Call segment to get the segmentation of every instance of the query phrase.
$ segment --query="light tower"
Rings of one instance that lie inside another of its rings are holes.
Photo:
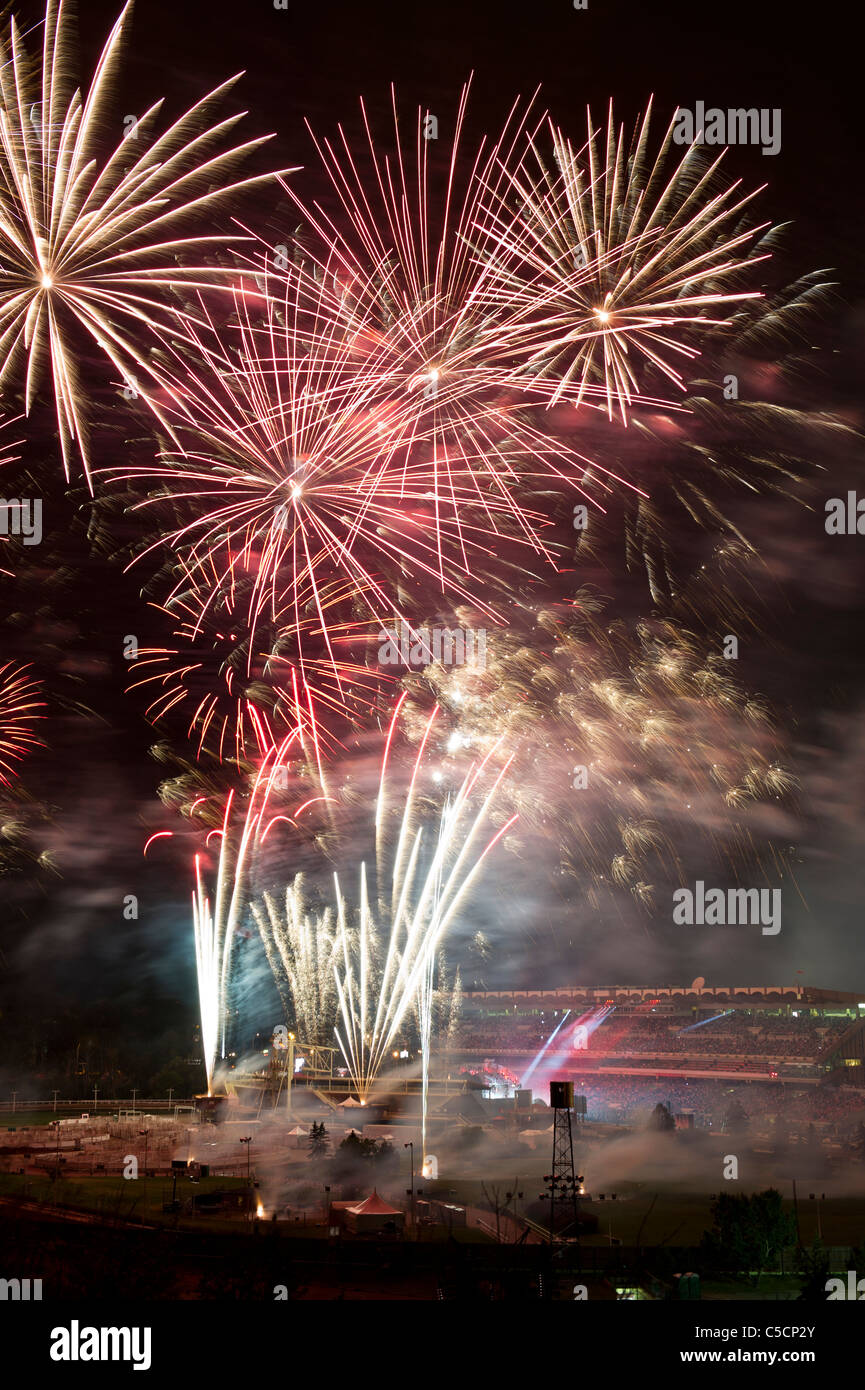
[[[572,1081],[551,1081],[550,1086],[550,1105],[554,1113],[552,1171],[543,1177],[548,1190],[544,1196],[550,1203],[549,1227],[551,1244],[555,1236],[557,1208],[571,1209],[572,1217],[572,1235],[578,1237],[578,1198],[581,1193],[583,1177],[575,1174],[571,1114],[574,1104],[574,1086]]]
[[[294,1033],[289,1031],[285,1025],[277,1025],[272,1032],[270,1064],[272,1077],[279,1077],[276,1105],[284,1083],[286,1087],[286,1115],[290,1120],[292,1113],[292,1086],[294,1075],[296,1038]]]

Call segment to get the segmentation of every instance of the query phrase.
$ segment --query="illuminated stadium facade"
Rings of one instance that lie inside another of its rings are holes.
[[[469,1058],[493,1053],[519,1071],[524,1060],[541,1054],[560,1071],[658,1077],[665,1075],[816,1085],[829,1080],[862,1085],[865,1066],[865,1003],[861,994],[820,989],[805,985],[710,986],[698,980],[689,986],[569,986],[548,990],[471,991],[465,995],[460,1025],[451,1048]]]

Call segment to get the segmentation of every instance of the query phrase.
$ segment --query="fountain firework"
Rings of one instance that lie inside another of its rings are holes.
[[[421,772],[438,709],[431,712],[404,796],[391,793],[387,765],[404,695],[397,706],[386,740],[374,812],[374,868],[362,860],[353,876],[357,887],[353,902],[344,891],[339,871],[334,873],[331,902],[314,902],[304,876],[298,874],[286,891],[284,916],[275,894],[266,894],[263,905],[253,909],[271,965],[288,985],[298,1026],[317,1017],[320,1004],[333,998],[337,1039],[358,1097],[365,1102],[408,1013],[417,1008],[426,1096],[438,951],[478,878],[486,856],[518,818],[513,814],[495,828],[490,824],[494,800],[511,763],[497,744],[470,767],[458,789],[446,797],[431,828],[421,785]]]
[[[208,1089],[211,1095],[218,1053],[225,1054],[225,1006],[233,943],[248,901],[250,876],[256,850],[277,818],[265,820],[270,797],[289,752],[300,738],[300,730],[295,730],[283,741],[269,750],[256,776],[240,820],[234,790],[228,794],[221,828],[208,832],[207,843],[215,836],[221,841],[213,897],[207,890],[202,870],[202,855],[195,855],[195,889],[193,895],[193,914],[202,1038]]]

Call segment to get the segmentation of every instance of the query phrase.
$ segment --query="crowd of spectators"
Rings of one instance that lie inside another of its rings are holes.
[[[631,1124],[647,1117],[657,1103],[665,1104],[674,1115],[684,1111],[694,1111],[697,1126],[722,1129],[735,1102],[743,1110],[751,1130],[777,1136],[779,1128],[795,1130],[814,1124],[820,1131],[843,1139],[851,1135],[865,1115],[865,1094],[856,1087],[823,1085],[806,1087],[758,1082],[729,1082],[687,1078],[645,1079],[605,1074],[602,1079],[597,1075],[574,1076],[575,1093],[587,1096],[588,1120]]]
[[[585,1052],[600,1059],[628,1058],[638,1054],[741,1058],[731,1064],[731,1069],[745,1069],[759,1059],[797,1058],[812,1061],[838,1041],[851,1019],[805,1015],[784,1017],[736,1010],[695,1026],[682,1016],[610,1014],[594,1031],[587,1032]],[[473,1017],[463,1020],[453,1042],[458,1047],[473,1051],[507,1050],[532,1053],[540,1048],[554,1030],[557,1020],[531,1015],[527,1017]],[[572,1030],[570,1019],[560,1034],[564,1040]]]

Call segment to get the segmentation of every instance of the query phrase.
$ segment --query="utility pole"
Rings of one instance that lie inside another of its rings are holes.
[[[289,1032],[286,1066],[286,1117],[290,1121],[292,1117],[292,1089],[294,1073],[296,1038],[294,1032]]]
[[[411,1184],[409,1192],[410,1198],[410,1210],[412,1226],[414,1226],[414,1173],[413,1150],[413,1142],[410,1141],[404,1144],[404,1148],[409,1148],[410,1152],[410,1164]]]
[[[146,1128],[140,1131],[139,1130],[139,1135],[144,1137],[145,1141],[144,1154],[144,1175],[146,1179],[147,1172],[148,1141],[150,1130]]]
[[[247,1184],[249,1187],[250,1179],[250,1150],[251,1148],[252,1136],[239,1138],[239,1142],[247,1146]]]
[[[247,1159],[247,1189],[250,1185],[250,1157],[252,1136],[248,1136],[239,1138],[239,1142],[246,1145]],[[250,1206],[247,1220],[252,1221],[253,1216],[251,1207]]]

